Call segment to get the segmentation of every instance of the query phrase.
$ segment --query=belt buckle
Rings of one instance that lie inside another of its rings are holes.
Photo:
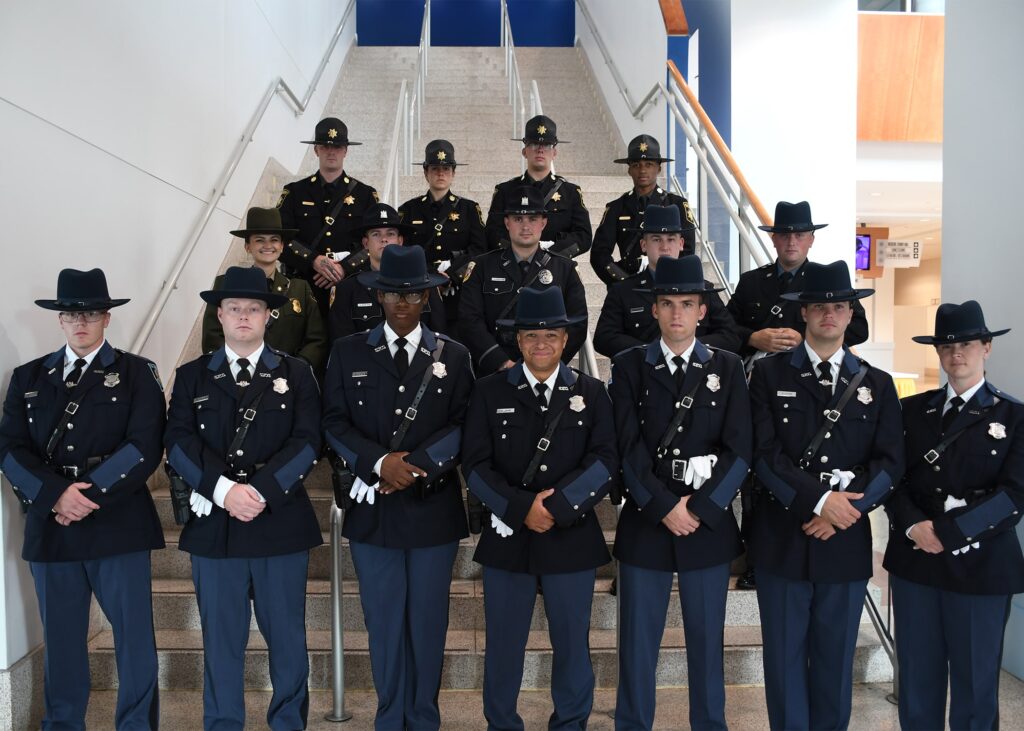
[[[250,422],[254,420],[256,413],[255,409],[250,408],[245,411],[243,415],[243,419]]]
[[[770,314],[778,316],[782,311],[782,307],[780,305],[776,304],[772,308],[771,307]]]
[[[335,223],[335,219],[331,216],[325,216],[325,221],[328,225],[332,225]]]
[[[684,396],[681,400],[680,404],[682,408],[689,409],[691,408],[694,401],[693,397],[688,396]]]
[[[820,482],[831,482],[832,476],[831,471],[824,471],[819,473],[819,478]]]
[[[79,469],[77,465],[62,465],[61,469],[65,477],[77,478],[79,474]]]
[[[74,415],[77,411],[79,407],[79,404],[71,400],[66,406],[65,411],[68,415]]]
[[[833,409],[825,412],[825,417],[830,421],[834,423],[837,422],[842,413],[837,410]]]
[[[233,475],[236,482],[240,482],[244,483],[248,480],[249,475],[247,470],[238,470]]]
[[[672,469],[672,479],[677,481],[684,482],[685,480],[685,473],[688,462],[688,459],[673,459],[671,463]]]
[[[934,449],[932,449],[924,455],[924,459],[927,463],[932,464],[938,460],[941,455]]]
[[[537,445],[537,449],[545,453],[548,449],[550,444],[550,440],[546,438],[542,437],[539,441]]]
[[[410,407],[406,410],[404,417],[412,422],[416,419],[418,411],[417,409]]]

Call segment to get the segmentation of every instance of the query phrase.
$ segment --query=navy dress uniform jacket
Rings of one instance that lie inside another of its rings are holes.
[[[374,505],[359,503],[346,511],[342,534],[348,539],[387,548],[420,548],[445,544],[468,536],[466,518],[457,471],[465,412],[474,378],[467,349],[459,343],[422,327],[420,346],[403,378],[399,376],[385,336],[383,324],[366,333],[357,334],[334,343],[327,371],[323,425],[327,442],[357,476],[371,486],[379,479],[372,469],[378,460],[390,452],[390,439],[402,423],[428,368],[434,368],[433,352],[444,342],[439,363],[443,365],[443,376],[433,374],[406,435],[396,451],[409,451],[406,460],[428,472],[422,483],[439,489],[421,498],[412,487],[387,495],[378,495]]]
[[[515,533],[503,539],[486,523],[473,560],[485,566],[515,572],[542,575],[587,571],[609,562],[610,558],[595,508],[607,493],[619,467],[611,402],[603,383],[561,364],[547,412],[542,412],[523,370],[523,363],[481,379],[475,385],[467,414],[462,446],[463,472],[469,489]],[[555,490],[543,503],[555,520],[555,527],[544,533],[534,533],[523,524],[537,493],[550,488]],[[533,480],[525,486],[521,480],[552,417],[565,408]],[[566,405],[573,403],[583,405],[578,411]]]
[[[709,349],[699,340],[695,343],[680,392],[666,364],[659,340],[629,349],[615,357],[609,389],[614,406],[626,501],[619,518],[614,553],[620,561],[651,570],[678,572],[726,564],[742,552],[742,543],[730,505],[750,470],[752,446],[750,406],[742,363],[735,354]],[[719,457],[710,478],[697,490],[670,477],[671,461],[713,453]],[[682,433],[673,440],[663,468],[659,469],[656,451],[676,412],[678,401],[700,383]],[[682,497],[689,495],[688,509],[700,518],[699,530],[688,536],[675,537],[661,522]]]
[[[503,213],[511,196],[521,187],[534,186],[545,198],[557,184],[559,186],[545,206],[547,213],[547,222],[540,239],[555,242],[550,251],[557,253],[565,252],[575,245],[579,249],[570,255],[577,256],[589,250],[593,233],[588,210],[583,201],[581,188],[562,177],[552,173],[539,181],[534,181],[525,171],[522,175],[501,183],[495,187],[486,224],[486,234],[489,249],[498,249],[508,237]]]
[[[516,361],[522,358],[512,329],[503,329],[499,332],[496,323],[496,319],[512,319],[515,314],[515,305],[508,307],[518,296],[519,290],[533,278],[532,287],[542,289],[546,286],[556,286],[562,290],[567,316],[587,315],[586,293],[575,264],[571,259],[539,249],[535,252],[526,277],[522,272],[511,249],[505,248],[478,257],[472,261],[463,284],[459,311],[460,339],[469,349],[481,373],[492,373],[508,360]],[[568,340],[561,360],[567,364],[577,353],[586,339],[587,326],[586,321],[567,327]],[[535,274],[544,270],[551,274],[551,285],[545,285]],[[507,309],[504,318],[498,317]]]
[[[600,223],[596,229],[590,254],[591,265],[600,279],[610,286],[623,279],[612,270],[608,267],[615,262],[628,276],[638,273],[642,255],[639,229],[643,223],[644,215],[639,197],[634,189],[607,204]],[[680,212],[680,219],[687,228],[683,233],[684,248],[681,255],[695,254],[696,240],[696,221],[686,199],[657,186],[649,196],[646,205],[668,206],[676,205]],[[617,246],[620,259],[617,263],[614,257]]]
[[[201,518],[194,516],[183,528],[179,545],[182,550],[208,558],[249,558],[281,555],[307,550],[322,543],[318,522],[303,483],[320,451],[320,399],[315,378],[308,363],[266,346],[256,366],[251,385],[243,390],[236,386],[223,348],[189,362],[177,370],[170,404],[165,442],[168,462],[194,491],[211,501],[219,476],[246,469],[250,476],[245,480],[264,497],[268,506],[250,523],[231,518],[227,511],[214,506],[210,515]],[[227,462],[227,451],[246,409],[250,409],[261,393],[253,422],[233,465]]]
[[[423,248],[428,265],[435,271],[441,261],[451,260],[451,270],[457,270],[471,258],[484,253],[488,250],[483,217],[480,207],[475,201],[457,196],[451,192],[436,202],[428,191],[425,195],[408,200],[399,207],[398,211],[404,224],[414,227],[414,235],[406,238],[405,245],[413,244]]]
[[[353,276],[345,279],[336,286],[334,298],[328,316],[328,325],[331,343],[346,336],[371,330],[384,323],[385,315],[377,296],[378,290],[369,287],[358,281],[357,277]],[[446,320],[444,304],[436,288],[429,288],[427,301],[424,305],[420,317],[423,327],[437,331],[446,330]]]
[[[830,583],[841,583],[870,579],[873,569],[870,528],[867,513],[887,499],[904,472],[904,455],[900,407],[891,377],[845,351],[834,395],[827,403],[804,344],[790,352],[777,354],[758,360],[750,381],[755,441],[755,472],[763,492],[753,513],[752,542],[756,552],[756,565],[790,580]],[[846,490],[865,495],[851,504],[863,514],[856,524],[824,541],[805,535],[800,527],[814,516],[813,509],[829,488],[828,480],[822,481],[819,474],[835,469],[852,470],[857,475]],[[800,467],[800,458],[823,422],[826,409],[834,409],[853,376],[862,368],[870,369],[806,471]]]
[[[105,341],[74,389],[66,388],[63,378],[65,348],[14,369],[0,421],[0,466],[27,508],[22,558],[36,562],[81,561],[164,547],[163,533],[146,481],[160,463],[165,417],[164,399],[155,364],[143,358],[115,349]],[[52,509],[65,490],[74,482],[92,483],[81,494],[101,507],[86,517],[65,527],[56,522]],[[67,477],[46,463],[45,449],[53,431],[71,400],[79,404],[72,421],[54,450],[52,464],[78,467],[78,478]]]
[[[594,334],[594,347],[596,351],[611,358],[629,348],[643,345],[660,336],[659,326],[652,313],[655,298],[653,294],[634,291],[638,288],[649,288],[654,280],[653,272],[646,270],[611,287],[604,301]],[[708,292],[705,296],[707,314],[699,324],[696,333],[697,339],[706,346],[738,353],[741,344],[736,333],[735,323],[718,293]],[[705,286],[712,287],[711,283],[705,280]]]
[[[923,456],[943,440],[940,426],[946,395],[946,387],[906,398],[902,402],[908,471],[886,505],[892,525],[884,566],[892,575],[944,590],[970,594],[1014,594],[1024,591],[1024,558],[1015,529],[1024,510],[1024,405],[987,381],[961,409],[947,433],[965,430],[932,465]],[[945,550],[936,556],[917,549],[905,533],[913,524],[930,519]],[[966,500],[967,506],[943,512],[947,496]],[[955,557],[951,551],[976,542],[981,545]]]
[[[785,287],[780,286],[777,263],[773,262],[742,274],[727,307],[735,322],[741,346],[739,353],[742,357],[747,357],[757,352],[747,344],[752,333],[765,328],[790,328],[804,335],[806,325],[801,315],[801,303],[780,299],[782,293],[803,291],[804,265],[795,274],[793,280]],[[868,339],[868,325],[863,305],[855,299],[851,304],[853,316],[845,334],[844,346],[851,347],[864,342]]]

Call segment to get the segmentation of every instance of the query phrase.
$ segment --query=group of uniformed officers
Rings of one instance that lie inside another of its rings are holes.
[[[845,729],[850,722],[854,653],[873,556],[868,513],[884,504],[892,526],[884,562],[892,580],[903,728],[940,729],[947,718],[954,730],[998,727],[998,673],[1010,595],[1024,589],[1024,559],[1014,528],[1024,507],[1024,406],[984,379],[994,337],[976,301],[939,306],[933,335],[914,338],[937,349],[948,385],[898,402],[892,378],[849,350],[867,338],[867,323],[846,263],[808,263],[816,228],[808,203],[779,203],[770,233],[779,258],[743,276],[726,307],[694,254],[696,223],[686,201],[657,185],[663,158],[656,139],[641,134],[623,158],[635,187],[609,205],[593,239],[580,188],[551,172],[559,141],[551,118],[531,118],[522,141],[527,172],[496,187],[486,222],[478,205],[451,192],[457,162],[449,141],[430,142],[422,165],[429,190],[394,211],[344,169],[349,130],[335,117],[315,126],[316,174],[286,186],[277,209],[252,208],[238,231],[255,266],[230,268],[204,293],[203,355],[177,369],[168,411],[155,364],[110,346],[104,334],[116,306],[101,270],[60,272],[55,298],[36,301],[56,313],[67,344],[13,371],[0,424],[0,465],[27,512],[23,558],[30,562],[45,631],[45,729],[83,729],[90,684],[87,639],[92,594],[111,623],[120,678],[115,719],[117,729],[157,728],[159,683],[152,613],[150,553],[165,543],[147,481],[165,455],[182,529],[179,547],[190,554],[204,642],[204,729],[244,728],[243,671],[252,610],[268,647],[273,692],[266,718],[274,731],[305,729],[309,700],[304,608],[308,557],[322,536],[303,482],[320,458],[331,458],[367,628],[379,730],[436,729],[452,575],[459,542],[470,534],[462,487],[481,509],[475,560],[482,565],[486,638],[483,707],[489,729],[523,729],[517,705],[535,602],[542,595],[552,649],[550,729],[586,729],[595,689],[588,636],[596,570],[611,560],[597,512],[606,495],[624,495],[614,542],[621,605],[616,729],[652,729],[658,658],[673,581],[677,581],[686,641],[691,728],[726,729],[723,644],[731,564],[747,550],[749,569],[740,586],[756,587],[761,616],[768,716],[772,729]],[[586,341],[587,303],[573,257],[587,252],[609,291],[596,327],[596,349],[614,359],[608,385],[566,365]],[[731,507],[742,492],[741,526]]]

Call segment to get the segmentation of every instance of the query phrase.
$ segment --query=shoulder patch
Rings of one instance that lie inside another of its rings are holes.
[[[480,207],[479,204],[474,204],[475,209],[480,221],[482,227],[485,225],[485,220]]]
[[[476,261],[470,261],[463,276],[463,283],[467,282],[470,278],[474,270],[476,265]]]
[[[277,208],[281,208],[284,202],[290,191],[286,186],[282,191],[279,199],[276,205]]]
[[[161,392],[165,391],[161,379],[159,374],[157,365],[151,361],[147,361],[147,366],[152,375],[156,382]]]
[[[380,201],[378,192],[376,190],[372,190],[372,195],[375,202],[375,203],[379,203]]]

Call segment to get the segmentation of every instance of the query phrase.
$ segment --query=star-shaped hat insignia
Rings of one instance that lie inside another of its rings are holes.
[[[446,153],[442,150],[437,152],[437,159],[442,161],[446,159]]]
[[[537,133],[541,135],[545,135],[547,130],[545,125],[539,125],[537,128]]]
[[[332,128],[328,130],[327,135],[329,138],[333,139],[337,137],[338,133],[336,129]]]
[[[646,142],[641,142],[639,145],[639,151],[643,153],[647,152],[648,148],[648,146]]]

